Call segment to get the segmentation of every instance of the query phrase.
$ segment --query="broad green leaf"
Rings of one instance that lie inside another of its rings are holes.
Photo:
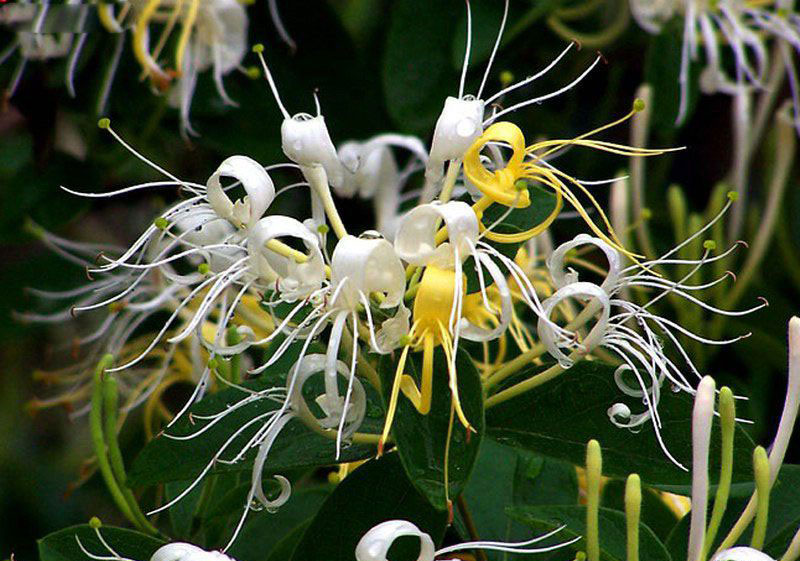
[[[586,443],[591,439],[598,439],[603,450],[603,474],[614,477],[624,477],[631,473],[639,473],[644,484],[688,494],[690,475],[672,463],[660,447],[652,424],[648,423],[638,432],[618,428],[610,422],[607,411],[615,403],[624,402],[635,412],[645,408],[640,400],[626,398],[613,381],[615,367],[598,361],[581,361],[556,379],[487,410],[487,433],[501,442],[536,452],[542,455],[566,460],[578,465],[584,465]],[[660,433],[665,445],[673,456],[685,466],[691,465],[691,433],[692,397],[684,393],[673,393],[668,386],[663,388],[658,409],[662,423]],[[735,441],[734,482],[748,481],[750,474],[752,442],[741,427],[737,427]],[[711,457],[711,471],[713,478],[717,478],[720,452],[719,425],[715,422],[712,434]],[[519,380],[534,374],[542,367],[534,367],[514,379]]]
[[[312,521],[311,517],[282,536],[280,540],[267,557],[265,561],[286,561],[292,558],[295,550],[306,532]]]
[[[445,98],[449,95],[456,96],[458,92],[458,74],[451,64],[449,56],[454,29],[452,23],[457,17],[460,4],[448,2],[420,2],[412,0],[397,0],[392,2],[391,17],[383,63],[383,81],[387,110],[394,121],[404,132],[417,133],[427,133],[431,129],[443,107]]]
[[[764,551],[776,560],[782,556],[800,525],[800,465],[783,465],[770,495],[767,531]],[[715,551],[739,517],[750,497],[750,492],[745,496],[729,500],[721,526],[711,550]],[[674,557],[680,554],[685,555],[688,546],[689,518],[687,515],[678,523],[670,534],[666,542],[667,547]],[[752,533],[752,524],[745,531],[737,543],[741,545],[749,545]],[[713,505],[713,492],[709,500],[710,506]]]
[[[192,528],[199,504],[203,493],[204,485],[197,485],[191,492],[169,510],[169,518],[174,536],[188,539],[191,535]],[[165,499],[168,501],[179,495],[182,492],[191,484],[191,481],[175,481],[167,483],[164,487],[165,493]]]
[[[554,506],[548,505],[532,507],[511,507],[507,509],[508,515],[534,528],[537,534],[563,526],[567,526],[558,534],[556,543],[562,542],[577,536],[586,536],[586,508],[582,506]],[[600,557],[605,561],[626,561],[626,520],[623,512],[601,507],[599,515],[599,527]],[[671,557],[662,543],[648,526],[640,522],[640,558],[650,561],[671,561]],[[585,540],[581,540],[569,547],[573,550],[585,551]]]
[[[352,560],[357,543],[369,529],[382,522],[393,519],[408,520],[430,535],[437,543],[443,537],[447,514],[433,508],[408,480],[397,453],[389,453],[380,459],[368,461],[343,480],[320,508],[294,552],[293,561],[322,560]],[[394,561],[414,560],[418,552],[418,543],[406,548],[404,543],[399,548],[392,548]]]
[[[531,453],[500,444],[489,438],[483,438],[473,473],[462,495],[473,519],[481,540],[513,542],[530,539],[530,528],[505,515],[505,507],[510,506],[526,506],[548,504],[576,504],[578,496],[577,478],[574,466],[560,461],[535,455]],[[505,559],[505,554],[493,551],[486,551],[487,558],[494,560]],[[459,528],[463,539],[470,539],[464,528]],[[457,522],[464,525],[459,516]]]
[[[38,546],[40,561],[78,561],[88,559],[79,546],[78,539],[85,549],[95,555],[108,557],[112,555],[102,544],[98,538],[95,530],[88,525],[84,524],[66,528],[48,535],[38,541]],[[162,540],[131,530],[113,527],[102,526],[99,530],[103,538],[120,556],[138,561],[147,561],[158,548],[166,543]]]
[[[397,409],[392,428],[392,435],[409,478],[435,508],[447,509],[445,483],[445,465],[444,461],[448,430],[451,418],[451,392],[449,388],[445,354],[438,346],[434,355],[433,394],[431,409],[427,415],[421,415],[410,401],[400,392]],[[466,418],[477,432],[468,434],[456,415],[452,416],[453,422],[449,453],[449,496],[452,500],[460,493],[469,478],[477,455],[484,429],[483,399],[480,376],[466,352],[459,352],[456,362],[460,402]],[[388,355],[380,362],[380,373],[385,390],[384,397],[388,401],[396,373],[396,360]],[[414,378],[419,387],[422,368],[422,353],[410,353],[405,372]]]

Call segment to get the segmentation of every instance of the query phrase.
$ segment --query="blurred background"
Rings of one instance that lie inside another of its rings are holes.
[[[120,523],[97,475],[83,483],[85,460],[92,455],[85,418],[71,420],[63,407],[34,412],[25,404],[48,389],[31,375],[36,369],[66,366],[73,334],[70,323],[43,328],[14,320],[12,313],[34,306],[25,288],[57,289],[78,286],[85,272],[48,251],[25,227],[29,220],[68,239],[129,244],[175,193],[170,191],[90,201],[66,194],[59,186],[98,192],[159,178],[97,126],[96,101],[114,37],[91,31],[75,74],[76,98],[71,98],[63,86],[66,61],[30,62],[14,96],[4,101],[0,117],[0,520],[0,556],[26,561],[36,559],[35,540],[52,531],[99,515],[107,523]],[[260,42],[289,112],[313,111],[316,91],[335,144],[390,131],[418,135],[427,143],[446,95],[457,95],[467,21],[462,0],[314,0],[277,2],[283,23],[297,46],[295,51],[280,39],[266,3],[259,0],[249,7],[249,44]],[[731,99],[723,95],[692,96],[690,117],[683,127],[675,128],[680,37],[670,26],[657,36],[649,35],[629,20],[602,48],[603,62],[568,94],[516,113],[513,117],[530,138],[570,138],[627,114],[639,86],[646,81],[654,87],[650,146],[686,146],[686,150],[647,162],[646,188],[649,226],[661,251],[676,243],[666,197],[668,186],[681,186],[691,211],[704,212],[714,186],[728,179],[732,160]],[[240,107],[226,107],[217,95],[209,72],[201,75],[192,107],[192,124],[200,135],[188,142],[179,135],[179,117],[165,97],[152,94],[130,52],[124,52],[104,116],[110,117],[115,130],[138,150],[182,179],[203,183],[224,158],[235,153],[250,156],[265,165],[285,161],[279,145],[281,116],[265,81],[236,71],[226,78],[226,89]],[[782,405],[786,373],[786,322],[800,307],[800,178],[791,174],[776,231],[752,281],[737,305],[748,307],[763,295],[771,306],[752,315],[723,323],[723,336],[751,331],[754,335],[719,354],[701,357],[702,369],[750,398],[742,413],[755,421],[753,438],[768,443]],[[558,0],[511,0],[509,24],[486,90],[492,94],[501,88],[501,75],[520,79],[545,67],[569,42],[554,31],[550,14],[569,2]],[[504,9],[501,0],[473,0],[473,53],[466,91],[477,89]],[[626,170],[628,162],[621,157],[583,150],[559,158],[559,167],[583,179],[606,179]],[[757,229],[771,168],[774,139],[769,135],[753,164],[745,241]],[[573,50],[555,70],[532,86],[530,96],[555,90],[579,75],[597,55],[589,46]],[[573,25],[586,34],[615,24],[627,2],[612,0]],[[346,223],[357,231],[371,226],[372,204],[355,199],[340,207]],[[121,440],[131,455],[144,441],[135,423],[128,423]],[[558,242],[578,232],[578,225],[562,219],[553,227]],[[283,209],[301,216],[306,197],[279,197]],[[11,58],[0,67],[0,89],[10,82],[17,62]],[[609,141],[628,142],[630,133],[627,123],[604,134]],[[13,39],[12,33],[0,28],[0,50]],[[294,177],[275,173],[276,186],[289,184]],[[596,187],[597,199],[608,201],[608,186]],[[249,53],[243,65],[256,66],[257,58]],[[787,460],[800,461],[796,445]]]

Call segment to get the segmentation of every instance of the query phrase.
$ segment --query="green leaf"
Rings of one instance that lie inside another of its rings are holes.
[[[105,556],[112,555],[102,544],[98,538],[95,530],[87,524],[66,528],[48,535],[38,541],[38,546],[40,561],[75,561],[87,559],[86,555],[82,552],[78,544],[77,538],[86,550],[96,555]],[[102,526],[99,530],[103,538],[120,556],[139,561],[147,561],[158,548],[166,543],[162,540],[131,530],[113,527]]]
[[[128,482],[132,486],[150,485],[172,481],[191,480],[198,476],[232,434],[255,417],[279,409],[281,404],[273,400],[263,399],[239,408],[197,438],[186,440],[173,440],[162,435],[149,442],[135,459],[130,469]],[[373,445],[354,445],[343,448],[337,461],[334,440],[313,431],[296,419],[288,422],[274,443],[265,466],[265,472],[271,473],[300,468],[336,464],[364,459],[376,453]],[[189,435],[199,430],[201,421],[192,421],[193,415],[209,415],[222,411],[246,396],[239,389],[231,388],[206,397],[190,409],[191,415],[187,414],[167,431],[172,435]],[[367,413],[360,431],[378,433],[383,427],[383,413],[379,397],[371,387],[366,386],[368,398]],[[246,388],[255,390],[286,385],[280,372],[271,371],[267,379],[254,379],[241,384]],[[256,451],[252,449],[237,464],[215,466],[210,473],[251,470]],[[256,423],[231,443],[222,458],[232,458],[255,433],[261,425]],[[307,383],[306,390],[321,385],[321,380],[313,379]],[[286,360],[285,365],[288,370],[293,361]]]
[[[458,76],[449,59],[449,51],[454,31],[452,23],[458,16],[459,4],[449,2],[420,2],[412,0],[397,0],[392,3],[391,23],[389,27],[383,65],[383,81],[386,103],[390,116],[404,132],[424,134],[431,129],[443,107],[444,99],[449,95],[455,96],[458,92]]]
[[[598,361],[581,361],[556,379],[487,410],[487,433],[501,442],[580,465],[584,465],[586,442],[596,438],[602,446],[604,475],[623,478],[632,473],[638,473],[645,484],[684,494],[689,494],[690,474],[673,464],[660,447],[652,424],[647,424],[637,433],[613,426],[606,412],[615,403],[624,402],[635,412],[645,408],[641,401],[624,396],[614,382],[615,367]],[[675,393],[664,387],[658,408],[662,423],[660,431],[664,443],[672,455],[686,467],[691,464],[691,423],[693,399],[686,393]],[[734,482],[749,480],[753,443],[741,427],[737,427],[735,438]],[[712,433],[711,456],[712,478],[718,477],[720,450],[719,424],[716,418]],[[543,367],[533,367],[517,377],[521,379],[531,376]]]
[[[392,433],[401,459],[409,478],[437,509],[447,509],[444,479],[445,467],[444,460],[448,429],[451,416],[451,392],[449,388],[445,353],[437,346],[434,357],[433,392],[431,411],[426,415],[421,415],[410,401],[400,392],[396,414],[392,427]],[[456,362],[460,402],[466,418],[477,432],[469,434],[454,414],[449,454],[449,495],[452,499],[460,494],[470,475],[477,456],[484,427],[483,397],[480,376],[470,358],[465,352],[459,351]],[[396,363],[390,354],[381,361],[379,370],[383,385],[387,390],[384,394],[387,405],[396,370]],[[422,353],[412,353],[406,364],[406,373],[413,377],[419,387],[422,368]]]
[[[582,506],[570,506],[548,505],[532,507],[511,507],[507,509],[508,515],[534,528],[537,533],[542,533],[562,526],[566,526],[557,536],[559,543],[578,536],[584,536],[586,532],[586,508]],[[600,558],[606,561],[626,561],[626,521],[624,512],[600,507],[599,523]],[[671,557],[663,544],[649,527],[640,522],[640,558],[650,561],[671,561]],[[569,547],[574,550],[585,550],[585,540],[581,540]]]
[[[578,496],[577,478],[574,466],[560,461],[541,457],[528,452],[500,444],[489,438],[483,438],[473,474],[464,490],[463,495],[481,540],[513,542],[530,539],[530,528],[502,514],[508,505],[523,506],[550,504],[576,504]],[[506,557],[502,552],[486,551],[487,558],[498,561]],[[465,529],[460,529],[463,539],[470,539]],[[457,517],[457,523],[464,523]]]
[[[353,559],[355,548],[358,542],[369,529],[382,522],[393,519],[408,520],[430,535],[438,543],[443,536],[447,515],[431,507],[427,500],[418,492],[407,478],[397,453],[389,453],[380,459],[368,461],[343,480],[320,508],[294,552],[292,561]],[[404,544],[397,548],[392,548],[394,561],[413,560],[418,553],[418,544]]]
[[[313,519],[308,519],[287,533],[277,544],[273,549],[267,558],[267,561],[284,561],[291,559],[297,547],[311,523]]]
[[[173,532],[175,536],[188,539],[191,535],[192,528],[199,504],[203,493],[204,485],[197,485],[191,492],[169,510],[169,517]],[[165,484],[165,499],[168,501],[176,497],[190,485],[192,481],[176,481]]]

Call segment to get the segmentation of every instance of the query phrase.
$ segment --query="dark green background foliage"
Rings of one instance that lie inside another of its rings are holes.
[[[22,228],[28,218],[61,235],[84,240],[127,243],[175,193],[170,190],[89,203],[61,192],[58,185],[99,192],[157,177],[96,127],[95,98],[112,38],[92,33],[76,77],[78,98],[70,99],[62,86],[64,63],[31,64],[19,90],[0,117],[0,399],[0,512],[0,555],[26,561],[36,558],[36,538],[61,530],[38,544],[42,561],[82,561],[73,538],[76,533],[95,547],[89,527],[64,528],[98,515],[109,525],[122,525],[97,476],[82,482],[91,453],[85,417],[70,421],[64,410],[45,410],[32,417],[23,412],[26,400],[47,390],[31,381],[34,368],[64,366],[69,359],[58,346],[73,339],[69,326],[47,331],[13,321],[10,312],[31,307],[23,287],[66,288],[82,282],[83,272],[49,253]],[[465,18],[462,0],[287,0],[279,3],[284,22],[299,46],[294,54],[278,39],[264,1],[250,8],[250,42],[261,42],[289,112],[313,111],[312,91],[317,90],[335,143],[388,131],[416,134],[428,141],[445,96],[456,95],[465,35]],[[450,494],[462,493],[483,539],[518,540],[563,521],[570,536],[584,532],[574,464],[581,464],[586,440],[597,437],[604,447],[606,473],[617,478],[638,470],[645,484],[686,493],[689,477],[664,458],[649,427],[635,434],[612,427],[604,411],[617,399],[607,366],[582,364],[548,386],[484,412],[478,393],[478,374],[465,363],[458,373],[465,411],[478,432],[469,439],[457,423]],[[447,531],[440,450],[450,404],[437,401],[425,424],[402,397],[393,434],[402,450],[366,464],[337,486],[328,483],[332,453],[317,436],[290,422],[266,468],[286,475],[296,484],[293,498],[278,514],[255,513],[231,553],[240,560],[350,560],[356,540],[371,526],[390,517],[406,517],[446,544],[469,538],[461,512]],[[513,115],[528,137],[571,138],[628,112],[636,89],[646,79],[654,86],[652,146],[687,146],[687,150],[648,162],[647,195],[653,218],[650,225],[660,250],[674,244],[664,193],[670,184],[682,186],[691,210],[703,212],[714,185],[725,179],[731,160],[730,99],[693,94],[689,119],[681,129],[674,128],[680,41],[673,23],[655,38],[633,25],[602,52],[606,61],[570,93]],[[224,107],[208,75],[201,77],[193,105],[193,124],[201,135],[188,144],[179,137],[177,114],[138,81],[139,69],[128,52],[123,58],[108,113],[116,130],[135,147],[180,177],[202,183],[225,156],[244,153],[265,164],[285,161],[280,149],[280,114],[265,83],[234,72],[225,83],[240,108]],[[776,236],[742,303],[763,294],[772,306],[753,315],[722,323],[722,335],[754,333],[722,354],[701,357],[701,370],[751,399],[739,403],[739,415],[756,421],[737,432],[736,495],[747,495],[753,442],[768,443],[780,408],[786,377],[785,325],[800,299],[800,180],[791,177]],[[205,501],[196,492],[156,523],[172,536],[215,548],[225,543],[249,485],[247,470],[216,471]],[[544,67],[567,45],[544,25],[549,12],[571,0],[512,0],[507,33],[486,89],[490,94],[500,89],[499,72],[509,70],[518,80]],[[152,504],[162,482],[166,497],[175,496],[202,467],[203,451],[182,452],[157,438],[134,460],[145,441],[134,418],[120,435],[132,481],[144,504]],[[649,561],[681,560],[687,529],[647,489],[642,524],[642,545]],[[501,0],[473,0],[474,46],[466,91],[477,90],[502,12]],[[782,471],[772,509],[767,551],[777,555],[797,525],[795,465]],[[690,399],[665,390],[661,407],[666,444],[679,460],[689,462]],[[601,522],[604,559],[624,559],[621,483],[617,479],[606,487]],[[579,178],[610,178],[628,166],[623,158],[577,150],[559,158],[559,166]],[[574,51],[550,74],[508,102],[552,91],[576,77],[597,55],[589,48]],[[770,138],[753,168],[748,240],[756,226],[770,168]],[[105,535],[125,555],[145,561],[157,543],[130,532],[105,528]],[[371,204],[355,199],[340,207],[346,224],[355,232],[371,227]],[[563,219],[552,227],[556,240],[566,240],[582,228],[575,220]],[[282,197],[275,212],[308,213],[303,197]],[[372,395],[368,430],[381,427],[385,404]],[[355,459],[373,456],[370,447],[353,446],[343,457]],[[629,132],[626,125],[605,133],[604,139],[625,142]],[[208,412],[224,403],[224,393],[198,406]],[[414,544],[398,542],[397,559],[410,555]],[[14,64],[0,66],[0,85],[8,82]],[[380,367],[385,384],[392,378],[393,361]],[[602,27],[604,14],[584,22],[588,29]],[[597,199],[607,201],[607,186],[598,186]],[[573,559],[572,551],[553,554],[552,559]],[[276,172],[276,185],[294,180]],[[789,462],[800,462],[796,448],[790,449]]]

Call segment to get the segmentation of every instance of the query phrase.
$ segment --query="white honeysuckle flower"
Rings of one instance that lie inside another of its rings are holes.
[[[151,557],[149,561],[235,561],[234,559],[219,551],[213,550],[208,551],[190,543],[180,542],[174,542],[165,545],[156,550]]]
[[[565,526],[558,527],[557,529],[523,542],[503,542],[483,541],[469,542],[446,547],[436,550],[434,543],[430,535],[421,531],[414,523],[404,520],[391,520],[380,523],[372,528],[361,538],[356,547],[355,553],[356,561],[388,561],[388,553],[395,540],[405,536],[418,537],[420,546],[417,561],[433,561],[437,559],[444,561],[449,558],[443,556],[454,552],[478,549],[518,554],[544,553],[566,547],[583,538],[580,536],[558,544],[536,548],[526,548],[531,545],[549,538],[563,530]]]
[[[673,389],[695,394],[694,385],[678,364],[666,355],[665,345],[671,345],[678,353],[688,371],[699,380],[702,376],[679,341],[681,335],[705,344],[726,346],[750,335],[746,334],[726,340],[716,340],[705,338],[666,318],[655,314],[651,309],[652,304],[669,295],[682,299],[713,313],[729,316],[739,316],[751,313],[765,306],[766,302],[744,311],[728,311],[711,306],[691,294],[713,287],[724,281],[730,274],[703,284],[689,284],[689,279],[704,265],[727,258],[737,248],[738,243],[716,256],[709,257],[713,244],[708,246],[700,259],[677,259],[674,254],[708,230],[727,211],[727,206],[704,227],[658,259],[620,268],[621,257],[616,250],[598,238],[580,235],[555,250],[548,262],[551,276],[559,289],[543,303],[545,314],[539,321],[538,332],[549,353],[565,368],[571,367],[575,360],[599,347],[606,349],[620,358],[623,364],[614,372],[615,383],[624,394],[644,401],[646,411],[634,415],[627,404],[617,402],[608,411],[611,422],[621,428],[633,429],[652,419],[657,437],[667,455],[678,465],[661,441],[657,407],[663,382],[668,379]],[[567,251],[586,244],[594,245],[603,251],[609,262],[608,274],[601,285],[578,281],[577,273],[565,271],[564,264]],[[576,299],[586,303],[585,314],[596,321],[583,340],[552,329],[551,316],[562,302]],[[652,273],[653,267],[688,266],[691,270],[678,281],[671,281]],[[650,299],[642,304],[624,298],[627,289],[643,288],[651,291]],[[636,379],[632,386],[625,378],[631,376]]]
[[[190,40],[183,55],[181,73],[176,85],[170,92],[169,102],[172,107],[179,108],[181,120],[181,132],[184,136],[197,135],[190,122],[190,109],[199,74],[211,69],[218,94],[225,104],[234,106],[238,105],[228,95],[224,87],[223,77],[234,70],[241,68],[241,63],[247,52],[248,16],[242,3],[236,0],[203,0],[197,10]]]
[[[247,243],[251,272],[260,276],[264,280],[271,283],[277,276],[277,288],[285,302],[292,302],[307,297],[320,288],[325,278],[324,260],[317,235],[311,231],[302,223],[291,217],[279,215],[273,215],[262,218],[251,229],[248,235]],[[307,260],[303,262],[297,262],[294,258],[281,255],[269,249],[266,244],[272,240],[276,240],[285,236],[299,240],[305,247],[308,253]]]
[[[739,546],[724,550],[718,553],[711,558],[711,561],[775,561],[773,558],[759,550],[745,546]]]
[[[235,155],[225,159],[207,181],[207,198],[211,206],[220,217],[224,218],[239,228],[248,228],[254,225],[264,214],[275,198],[275,187],[270,177],[261,164],[246,156]],[[220,177],[230,177],[236,179],[242,186],[247,194],[244,198],[238,200],[234,203],[225,192],[220,181]]]
[[[706,376],[699,383],[695,397],[692,418],[692,485],[689,535],[687,561],[703,559],[707,517],[709,482],[709,453],[712,428],[715,410],[715,382],[713,378]]]

